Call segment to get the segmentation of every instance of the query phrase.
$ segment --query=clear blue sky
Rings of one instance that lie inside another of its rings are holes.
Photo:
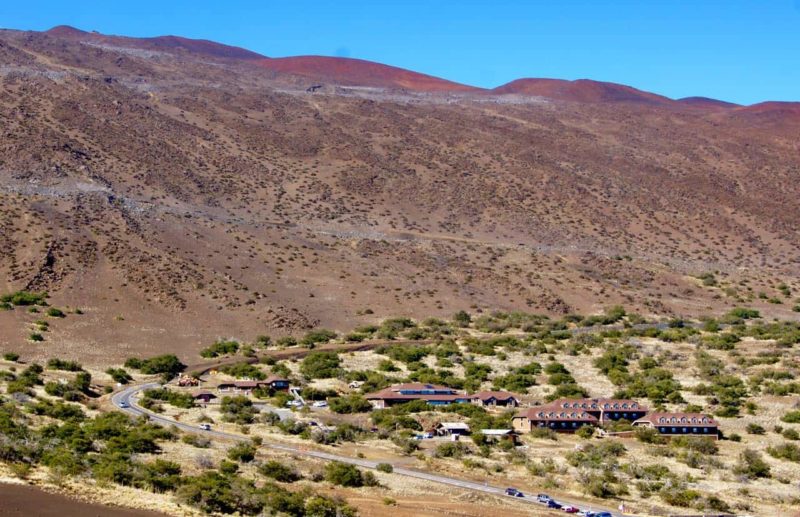
[[[310,0],[257,1],[229,0],[130,0],[6,0],[0,8],[0,27],[41,31],[61,23],[108,34],[147,36],[171,34],[207,39],[244,47],[272,57],[309,54],[349,56],[391,64],[477,86],[492,87],[522,77],[588,78],[622,83],[673,97],[700,95],[741,103],[752,103],[767,100],[800,100],[800,0],[571,1],[435,0],[317,2]]]

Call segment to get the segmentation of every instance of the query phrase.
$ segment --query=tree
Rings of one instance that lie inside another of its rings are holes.
[[[456,312],[453,317],[453,321],[457,326],[462,327],[468,327],[471,322],[471,318],[470,314],[465,311],[461,310]]]
[[[338,356],[335,352],[323,352],[313,352],[306,356],[303,360],[300,367],[300,372],[307,377],[313,379],[320,379],[336,377],[341,371],[339,367],[341,362]]]
[[[256,450],[255,446],[249,443],[242,442],[233,446],[228,450],[227,455],[229,459],[243,463],[249,463],[255,458]]]

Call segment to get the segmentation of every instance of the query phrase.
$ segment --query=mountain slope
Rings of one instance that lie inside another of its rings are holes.
[[[293,74],[307,77],[320,81],[328,81],[343,85],[394,88],[402,88],[416,91],[431,92],[464,92],[479,91],[480,89],[431,76],[383,64],[357,59],[320,56],[298,56],[284,58],[266,59],[260,62],[260,66],[273,71]]]
[[[743,107],[711,112],[646,101],[554,102],[536,97],[491,94],[407,93],[397,78],[390,89],[306,92],[309,81],[262,67],[262,59],[233,59],[192,51],[130,51],[146,43],[120,38],[85,43],[87,37],[0,31],[0,128],[0,293],[23,289],[50,292],[53,305],[83,308],[84,316],[55,322],[41,346],[26,342],[34,316],[22,311],[0,311],[0,350],[26,350],[34,357],[56,342],[65,355],[101,359],[174,350],[188,357],[217,337],[298,334],[318,325],[344,330],[391,316],[448,317],[455,311],[521,310],[551,314],[598,311],[615,303],[645,314],[705,314],[744,304],[758,306],[767,314],[790,316],[793,301],[778,288],[783,282],[793,294],[800,290],[797,125],[766,123]],[[592,93],[584,99],[619,99],[622,94]],[[414,88],[437,86],[414,77]]]
[[[525,78],[519,79],[493,89],[494,93],[505,94],[509,93],[540,96],[561,101],[592,103],[615,102],[637,102],[649,104],[667,104],[673,102],[668,98],[619,84],[582,79],[573,81],[554,79]]]

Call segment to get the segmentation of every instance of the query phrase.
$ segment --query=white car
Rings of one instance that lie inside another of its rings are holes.
[[[328,403],[325,401],[314,401],[312,405],[313,407],[320,408],[328,407]]]
[[[130,407],[128,403],[123,401],[118,404],[118,407],[122,409],[126,409]]]
[[[211,429],[211,425],[207,423],[204,423],[199,425],[199,428],[205,431],[210,431]]]

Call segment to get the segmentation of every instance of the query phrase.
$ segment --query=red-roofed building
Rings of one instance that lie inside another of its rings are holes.
[[[517,397],[509,392],[501,391],[482,391],[471,395],[473,403],[484,406],[490,406],[515,407],[519,406],[519,401]]]
[[[656,429],[661,435],[698,435],[711,437],[716,439],[719,435],[718,423],[711,417],[707,415],[698,413],[671,413],[662,412],[658,413],[652,413],[633,422],[634,427],[647,427]]]
[[[466,403],[471,401],[471,396],[461,393],[454,389],[448,387],[430,384],[416,383],[406,383],[388,387],[376,392],[366,395],[365,398],[372,403],[374,408],[379,409],[416,400],[424,400],[431,405],[447,405],[455,403]]]
[[[580,409],[566,409],[557,407],[553,405],[545,405],[529,408],[520,412],[512,418],[512,426],[515,431],[521,433],[531,432],[534,428],[547,428],[561,432],[573,432],[585,425],[597,425],[599,420],[587,411]]]
[[[624,399],[559,399],[544,405],[536,406],[521,412],[512,419],[514,429],[519,432],[527,432],[536,427],[548,428],[559,431],[574,431],[583,425],[602,425],[608,421],[627,420],[632,421],[643,418],[647,413],[648,409],[634,400]]]
[[[583,410],[595,417],[601,425],[608,420],[627,420],[632,422],[645,416],[648,412],[648,408],[631,399],[610,399],[602,398],[590,399],[558,399],[546,405],[553,406],[566,410]]]

